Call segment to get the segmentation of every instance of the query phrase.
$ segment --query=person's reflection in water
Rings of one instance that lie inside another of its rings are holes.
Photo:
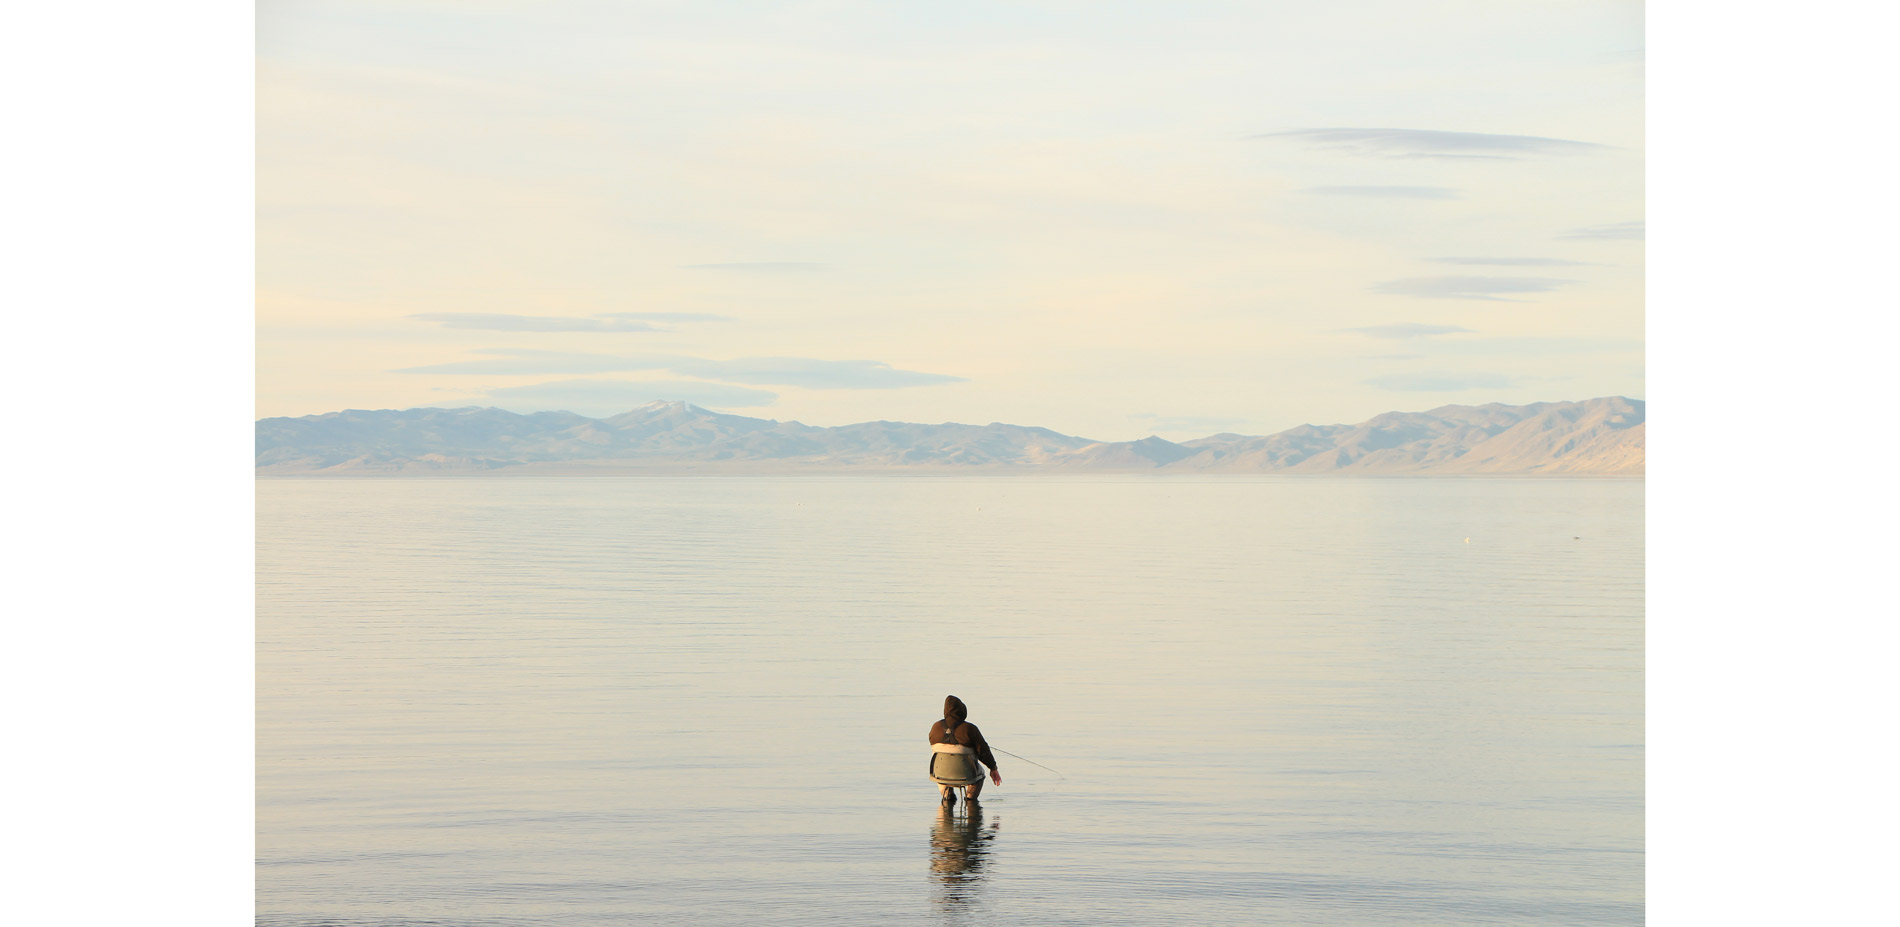
[[[1001,820],[992,820],[986,829],[981,802],[965,802],[960,809],[946,803],[939,806],[931,841],[931,870],[937,886],[936,902],[946,913],[967,909],[976,901]]]

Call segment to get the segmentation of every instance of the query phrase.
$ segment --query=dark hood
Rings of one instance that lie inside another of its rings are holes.
[[[968,718],[968,710],[964,703],[954,695],[948,695],[945,700],[943,716],[947,723],[947,727],[951,730],[955,729],[956,725],[963,723]]]

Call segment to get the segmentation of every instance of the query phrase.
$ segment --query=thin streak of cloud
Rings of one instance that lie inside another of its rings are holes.
[[[481,359],[396,369],[394,373],[470,375],[590,374],[664,369],[684,359],[676,356],[660,355],[634,357],[524,349],[497,348],[474,352],[489,356]]]
[[[609,319],[627,319],[668,322],[733,321],[732,317],[706,313],[680,312],[615,312],[599,314],[598,317]]]
[[[1564,239],[1601,240],[1643,240],[1645,236],[1645,221],[1614,223],[1570,230],[1559,236]]]
[[[817,389],[888,389],[967,381],[964,377],[898,369],[881,362],[865,360],[832,361],[805,358],[764,357],[727,360],[697,360],[673,366],[674,372],[725,381],[766,385],[796,386]]]
[[[1501,389],[1516,385],[1516,378],[1499,374],[1483,373],[1456,373],[1434,372],[1430,373],[1405,373],[1374,377],[1363,382],[1367,385],[1383,390],[1414,392],[1458,392],[1481,389]]]
[[[1423,298],[1498,301],[1510,301],[1497,294],[1538,293],[1550,291],[1575,281],[1549,278],[1436,276],[1431,277],[1408,278],[1383,282],[1372,288],[1374,292]]]
[[[656,332],[665,330],[637,318],[616,318],[596,316],[591,318],[484,313],[422,313],[406,316],[414,320],[441,323],[445,328],[496,331],[539,332]]]
[[[1361,333],[1376,338],[1402,340],[1448,334],[1473,333],[1471,329],[1453,325],[1438,325],[1419,323],[1395,323],[1391,324],[1348,328],[1340,331]]]
[[[1437,263],[1470,266],[1595,266],[1585,262],[1563,259],[1536,257],[1435,257],[1426,260]]]
[[[1304,189],[1300,192],[1320,195],[1399,199],[1448,200],[1459,198],[1457,191],[1451,188],[1427,186],[1321,186]]]
[[[1305,141],[1315,148],[1371,157],[1400,158],[1489,159],[1519,159],[1525,156],[1574,153],[1598,150],[1608,147],[1593,143],[1535,136],[1393,128],[1356,128],[1339,127],[1290,130],[1252,135],[1248,139],[1285,139]]]
[[[1639,338],[1549,336],[1545,337],[1509,337],[1466,339],[1434,343],[1433,352],[1438,355],[1503,356],[1513,357],[1594,354],[1640,354],[1646,349],[1645,342]]]
[[[674,355],[623,356],[510,348],[494,348],[475,352],[485,356],[478,359],[397,369],[391,372],[419,374],[478,375],[588,374],[657,370],[713,381],[767,385],[797,386],[812,389],[892,389],[967,381],[957,376],[899,369],[879,361],[772,357],[720,360]]]
[[[683,265],[683,269],[743,273],[795,273],[810,272],[824,269],[828,266],[822,263],[802,262],[730,262]]]

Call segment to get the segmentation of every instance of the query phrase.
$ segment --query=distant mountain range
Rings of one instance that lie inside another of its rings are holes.
[[[562,411],[518,414],[494,408],[378,410],[261,419],[256,424],[256,465],[259,475],[467,472],[761,471],[799,469],[915,469],[1380,474],[1643,474],[1646,406],[1642,400],[1608,397],[1575,402],[1440,407],[1419,413],[1388,412],[1360,424],[1304,425],[1264,437],[1225,433],[1179,443],[1151,437],[1125,442],[1098,442],[1037,427],[879,422],[823,427],[717,413],[682,402],[655,402],[603,420]]]

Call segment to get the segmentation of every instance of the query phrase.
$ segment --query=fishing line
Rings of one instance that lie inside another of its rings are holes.
[[[995,748],[992,743],[991,748],[997,752],[1007,755],[1056,774],[1061,778],[1066,779],[1066,776],[1051,768],[1027,759],[999,748]]]

